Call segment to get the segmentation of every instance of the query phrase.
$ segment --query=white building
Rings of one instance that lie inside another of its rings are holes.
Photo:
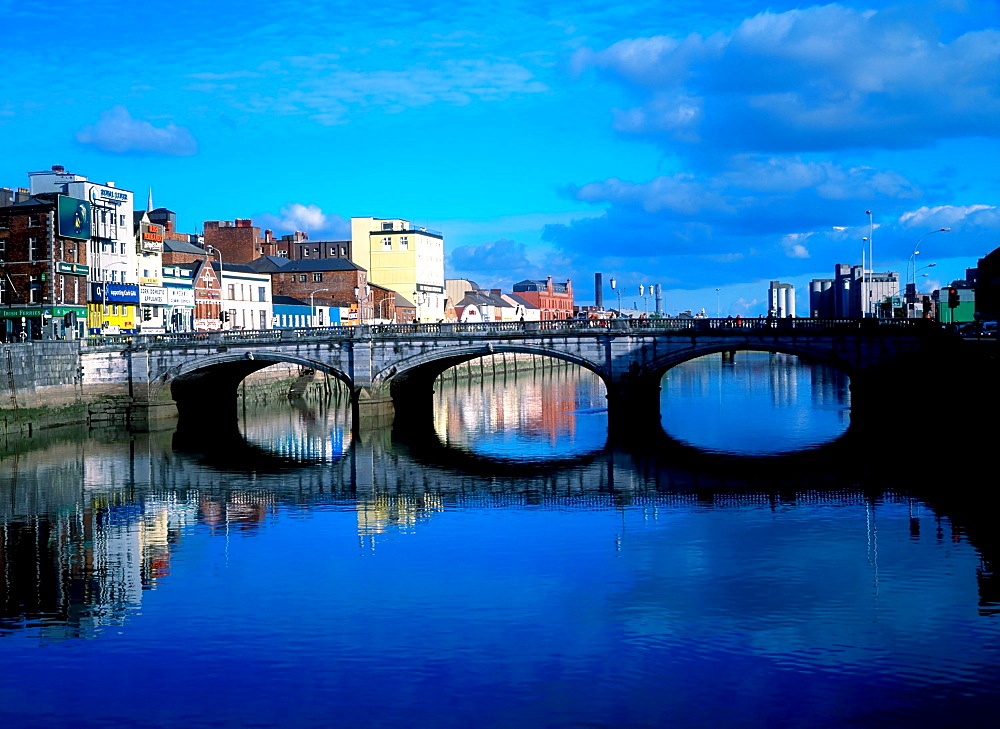
[[[795,290],[793,285],[776,281],[771,281],[768,293],[768,309],[769,316],[780,318],[794,318],[796,315],[795,304]]]
[[[221,271],[223,329],[263,330],[271,328],[274,320],[272,288],[270,275],[256,272],[248,266],[240,264],[224,264]],[[212,262],[212,268],[218,274],[220,270],[219,262]]]

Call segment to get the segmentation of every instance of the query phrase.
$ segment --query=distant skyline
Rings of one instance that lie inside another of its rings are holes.
[[[753,316],[766,312],[769,280],[795,284],[802,302],[809,279],[832,276],[835,263],[858,264],[873,211],[875,269],[905,271],[918,238],[944,226],[952,231],[924,238],[918,266],[935,262],[923,290],[944,286],[1000,243],[1000,5],[994,0],[920,0],[905,3],[843,2],[825,5],[727,0],[709,6],[692,0],[614,4],[584,0],[544,3],[392,2],[366,7],[340,2],[143,3],[102,13],[91,6],[57,0],[40,6],[0,0],[8,65],[0,96],[0,186],[26,187],[28,172],[56,166],[132,190],[141,206],[152,186],[154,204],[176,210],[181,231],[199,231],[204,221],[249,218],[280,235],[303,229],[314,239],[349,237],[350,216],[400,217],[445,233],[447,275],[505,289],[523,278],[572,278],[578,303],[593,301],[594,272],[626,289],[623,306],[638,300],[638,285],[662,284],[666,309]]]

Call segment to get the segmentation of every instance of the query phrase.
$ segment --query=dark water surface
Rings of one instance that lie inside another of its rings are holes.
[[[852,447],[795,458],[745,459],[734,466],[672,450],[667,440],[644,449],[608,445],[601,385],[582,373],[557,369],[498,382],[460,381],[439,386],[433,439],[398,428],[351,435],[348,413],[336,403],[247,410],[242,426],[248,442],[182,439],[167,431],[146,436],[42,434],[0,460],[0,727],[811,727],[987,727],[1000,715],[1000,613],[987,556],[959,522],[907,488],[911,480],[851,467]],[[769,453],[797,423],[811,421],[810,444],[835,437],[847,423],[842,382],[780,362],[780,374],[757,365],[751,390],[793,416],[763,439]],[[687,420],[702,420],[701,432],[718,431],[720,382],[674,373],[689,401]],[[745,402],[721,413],[730,423],[773,422]],[[678,404],[665,381],[664,425]],[[750,435],[729,438],[749,447]]]

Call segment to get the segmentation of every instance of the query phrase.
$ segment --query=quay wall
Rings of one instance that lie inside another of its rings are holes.
[[[120,352],[89,351],[77,341],[30,341],[0,345],[0,436],[29,435],[39,429],[69,425],[107,426],[124,424],[135,416],[132,406],[133,393],[129,389],[129,359]],[[300,392],[323,392],[329,385],[313,372],[303,372],[297,365],[279,363],[248,376],[240,386],[239,396],[245,401],[256,402],[279,401],[296,388]],[[176,416],[176,408],[171,401],[165,401],[144,412],[144,418],[172,418]]]

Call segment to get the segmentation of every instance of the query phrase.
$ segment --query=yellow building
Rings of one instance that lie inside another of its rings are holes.
[[[395,291],[416,305],[416,319],[422,322],[436,322],[444,318],[445,312],[444,249],[442,233],[413,225],[408,221],[400,219],[384,219],[369,217],[353,217],[351,221],[352,243],[352,262],[368,270],[368,280]]]

